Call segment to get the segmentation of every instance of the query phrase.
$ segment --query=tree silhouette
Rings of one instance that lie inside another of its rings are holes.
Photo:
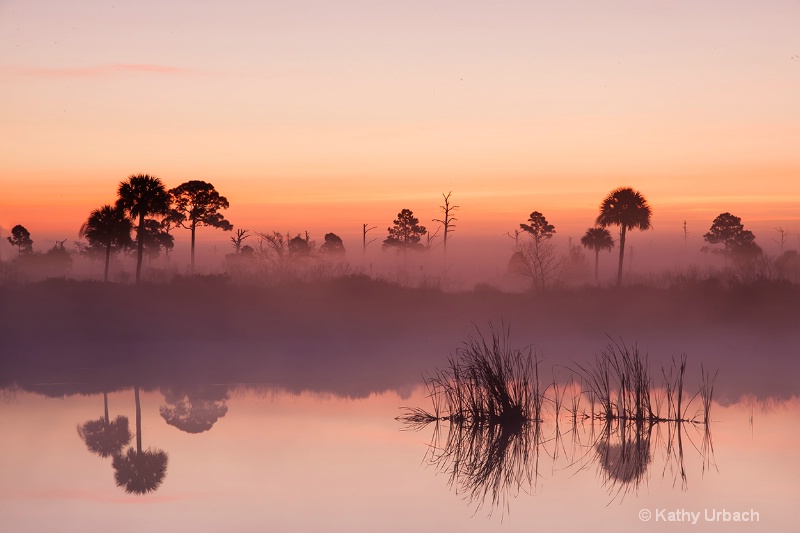
[[[162,389],[165,399],[166,405],[160,406],[159,410],[162,417],[168,424],[182,431],[195,434],[210,430],[220,417],[224,417],[228,410],[226,403],[228,399],[227,391],[218,388],[202,387],[194,387],[189,389],[175,388]]]
[[[324,237],[324,243],[320,246],[320,251],[325,254],[335,256],[342,256],[345,254],[345,250],[342,239],[337,235],[333,233],[327,233]]]
[[[244,240],[250,237],[248,234],[249,230],[243,229],[237,229],[236,232],[236,236],[230,238],[235,248],[235,252],[237,255],[241,253],[242,245]]]
[[[560,276],[562,268],[562,263],[553,245],[548,241],[555,232],[554,226],[548,222],[542,213],[535,211],[530,214],[528,221],[530,224],[520,223],[520,233],[525,232],[531,235],[533,241],[520,244],[516,238],[514,252],[509,262],[509,271],[530,279],[534,289],[543,290]]]
[[[520,223],[520,229],[530,234],[538,244],[544,239],[550,239],[556,231],[553,225],[549,224],[543,214],[537,211],[535,211],[530,214],[528,221],[531,224]]]
[[[293,256],[309,256],[313,248],[313,244],[309,239],[308,232],[304,237],[299,234],[288,240],[287,246],[289,254]]]
[[[140,283],[142,262],[144,250],[145,217],[150,216],[167,216],[169,209],[170,197],[160,179],[147,175],[131,175],[126,181],[119,183],[117,206],[126,212],[132,220],[138,220],[137,229],[137,262],[135,282]]]
[[[79,230],[79,236],[87,239],[91,247],[104,249],[105,258],[104,277],[104,282],[108,281],[109,264],[112,252],[117,252],[132,245],[131,235],[132,224],[122,209],[116,206],[105,205],[100,208],[93,210]]]
[[[366,247],[378,238],[373,238],[368,241],[367,236],[368,232],[372,230],[377,228],[377,226],[370,226],[366,223],[362,223],[362,268],[366,261]]]
[[[544,239],[530,241],[517,246],[509,261],[508,268],[510,272],[529,279],[534,290],[541,291],[558,282],[564,268],[563,262],[552,243]]]
[[[434,222],[439,222],[442,226],[444,230],[443,241],[443,249],[445,256],[447,252],[447,245],[448,235],[453,232],[456,227],[454,223],[458,219],[452,216],[452,212],[458,210],[460,206],[450,204],[450,197],[453,192],[448,192],[448,194],[442,194],[444,201],[444,205],[441,205],[440,208],[444,215],[444,219],[433,219]]]
[[[18,247],[18,255],[22,255],[24,253],[31,253],[33,242],[27,229],[21,225],[15,225],[11,231],[11,236],[7,237],[8,242],[13,246]]]
[[[124,455],[113,455],[112,466],[115,472],[115,481],[118,486],[123,488],[128,493],[143,494],[155,491],[160,487],[166,474],[168,455],[162,450],[142,450],[141,409],[139,395],[139,386],[134,387],[136,411],[136,448],[130,447]]]
[[[726,257],[733,257],[737,259],[748,259],[761,254],[761,249],[755,242],[755,235],[750,231],[744,229],[740,218],[726,212],[717,216],[714,220],[709,232],[703,235],[704,240],[711,244],[724,244],[724,249],[711,251],[722,254]]]
[[[646,230],[651,228],[651,209],[646,200],[640,192],[628,187],[622,187],[614,190],[604,199],[600,206],[600,213],[596,220],[596,224],[601,227],[620,226],[620,249],[617,282],[617,286],[621,285],[623,267],[625,242],[627,230],[634,229]]]
[[[413,211],[404,208],[393,222],[393,226],[387,228],[389,234],[382,244],[384,249],[394,248],[405,253],[408,250],[416,250],[420,251],[426,248],[420,243],[421,237],[425,235],[427,231],[425,227],[419,225],[419,220],[413,216]]]
[[[287,268],[288,246],[288,237],[281,233],[273,230],[272,233],[256,232],[256,234],[259,238],[258,251],[259,255],[266,258],[272,265],[279,276],[283,276]]]
[[[168,224],[166,219],[162,221],[151,219],[145,219],[142,234],[144,254],[150,259],[158,257],[162,249],[167,253],[174,247],[174,237],[165,229]]]
[[[169,191],[173,203],[170,218],[183,227],[191,231],[191,271],[194,272],[195,264],[195,240],[197,226],[208,226],[222,229],[224,231],[231,231],[233,226],[218,210],[229,208],[229,203],[227,199],[219,194],[212,184],[197,180],[190,180]]]
[[[80,437],[86,445],[89,451],[105,458],[114,455],[118,455],[123,447],[129,443],[132,437],[129,428],[128,418],[124,416],[118,416],[111,422],[109,418],[107,393],[104,391],[104,416],[97,420],[91,420],[79,425],[77,429]]]
[[[587,229],[586,233],[581,238],[581,244],[586,248],[595,251],[595,280],[597,283],[598,277],[599,254],[601,250],[611,250],[614,245],[614,241],[609,232],[605,228],[597,227]]]

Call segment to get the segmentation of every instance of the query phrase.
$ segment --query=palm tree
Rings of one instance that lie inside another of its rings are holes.
[[[107,392],[104,392],[104,416],[97,420],[90,420],[78,426],[78,434],[86,445],[89,451],[105,458],[119,453],[123,447],[129,443],[131,439],[129,428],[128,418],[124,416],[117,416],[114,421],[109,420]]]
[[[581,244],[586,248],[595,251],[595,282],[599,281],[598,280],[599,253],[603,250],[611,250],[614,245],[614,241],[609,231],[604,228],[598,227],[589,228],[581,239]]]
[[[138,220],[137,229],[137,256],[136,283],[140,283],[144,243],[145,223],[145,217],[156,215],[167,215],[169,210],[170,197],[163,184],[159,178],[141,174],[131,176],[125,181],[119,184],[117,206],[126,212],[132,220]]]
[[[596,220],[596,224],[604,228],[612,225],[620,227],[620,248],[617,285],[621,285],[624,255],[625,238],[627,230],[632,229],[646,230],[651,228],[651,209],[642,194],[629,187],[622,187],[614,190],[604,199],[600,206],[600,213]]]
[[[168,457],[164,451],[159,449],[154,450],[150,449],[142,450],[141,425],[141,409],[139,395],[139,386],[134,387],[136,411],[136,449],[130,446],[124,455],[118,454],[113,457],[112,465],[115,471],[115,482],[128,493],[143,494],[157,490],[162,483],[166,473]]]
[[[132,224],[120,207],[116,206],[105,205],[100,208],[93,210],[79,230],[79,236],[87,239],[91,245],[105,248],[104,282],[108,281],[109,266],[112,249],[116,251],[132,244],[130,233],[132,229]]]

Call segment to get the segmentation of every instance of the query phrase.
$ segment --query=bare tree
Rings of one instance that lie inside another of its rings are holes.
[[[284,268],[285,259],[288,254],[288,237],[277,231],[270,233],[255,232],[259,239],[258,252],[264,256],[280,271]]]
[[[458,219],[452,216],[452,212],[460,209],[460,206],[450,204],[450,198],[452,190],[445,195],[443,192],[444,204],[440,206],[440,208],[444,214],[444,219],[434,219],[432,220],[441,224],[444,230],[443,237],[443,247],[445,256],[447,252],[447,245],[448,235],[453,232],[456,227],[454,223]],[[438,233],[438,229],[434,236],[435,237]]]
[[[513,235],[510,231],[505,234],[506,235],[514,240],[514,249],[516,250],[519,245],[519,237],[521,233],[521,230],[517,229],[515,229]]]
[[[377,237],[367,241],[367,233],[372,230],[377,228],[377,226],[368,227],[367,222],[362,225],[362,264],[365,263],[366,257],[366,247],[377,239]]]
[[[426,235],[426,243],[425,247],[427,251],[428,250],[431,249],[433,245],[433,241],[438,237],[439,232],[441,228],[437,228],[435,232],[431,233],[432,232],[428,232]]]
[[[230,238],[235,248],[235,252],[237,255],[241,253],[242,244],[244,240],[250,237],[249,232],[249,230],[243,229],[237,229],[236,232],[236,236]]]
[[[788,230],[784,230],[782,227],[773,228],[779,233],[779,240],[771,239],[778,244],[780,248],[780,253],[783,254],[784,252],[786,239],[789,235]]]
[[[534,240],[535,239],[517,247],[509,263],[509,270],[530,280],[534,289],[539,291],[544,290],[557,281],[563,268],[562,259],[557,252],[555,246],[547,239]]]

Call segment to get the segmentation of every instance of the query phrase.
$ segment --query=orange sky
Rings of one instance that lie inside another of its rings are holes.
[[[456,10],[435,2],[358,2],[334,9],[322,1],[273,4],[145,1],[132,5],[99,6],[93,2],[25,2],[13,0],[0,3],[0,76],[5,92],[0,104],[0,233],[21,222],[38,242],[75,237],[90,210],[113,201],[117,183],[133,173],[154,173],[170,187],[192,178],[212,182],[232,203],[227,215],[234,225],[251,229],[356,235],[365,221],[384,231],[400,208],[411,208],[423,222],[437,217],[442,193],[450,191],[461,209],[459,235],[493,235],[512,230],[534,210],[543,212],[562,234],[578,234],[592,223],[602,196],[619,185],[635,186],[651,201],[658,235],[678,234],[685,218],[699,235],[721,211],[733,211],[762,242],[774,237],[774,226],[800,232],[800,39],[794,22],[800,18],[800,4],[786,0],[759,6],[749,2],[594,2],[588,5],[542,2],[496,6],[467,1]]]

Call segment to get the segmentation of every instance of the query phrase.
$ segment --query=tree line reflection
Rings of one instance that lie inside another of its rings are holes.
[[[162,484],[167,472],[168,454],[159,448],[143,447],[140,393],[139,385],[133,387],[135,406],[135,446],[127,447],[132,439],[128,418],[119,414],[112,421],[109,414],[108,392],[103,392],[104,413],[100,418],[87,421],[77,427],[78,434],[90,452],[104,458],[111,457],[116,485],[131,494],[146,494],[156,491]],[[185,432],[195,434],[210,430],[217,421],[228,412],[226,402],[229,398],[227,390],[203,385],[193,386],[177,386],[161,388],[166,403],[160,406],[159,413],[167,424]]]

